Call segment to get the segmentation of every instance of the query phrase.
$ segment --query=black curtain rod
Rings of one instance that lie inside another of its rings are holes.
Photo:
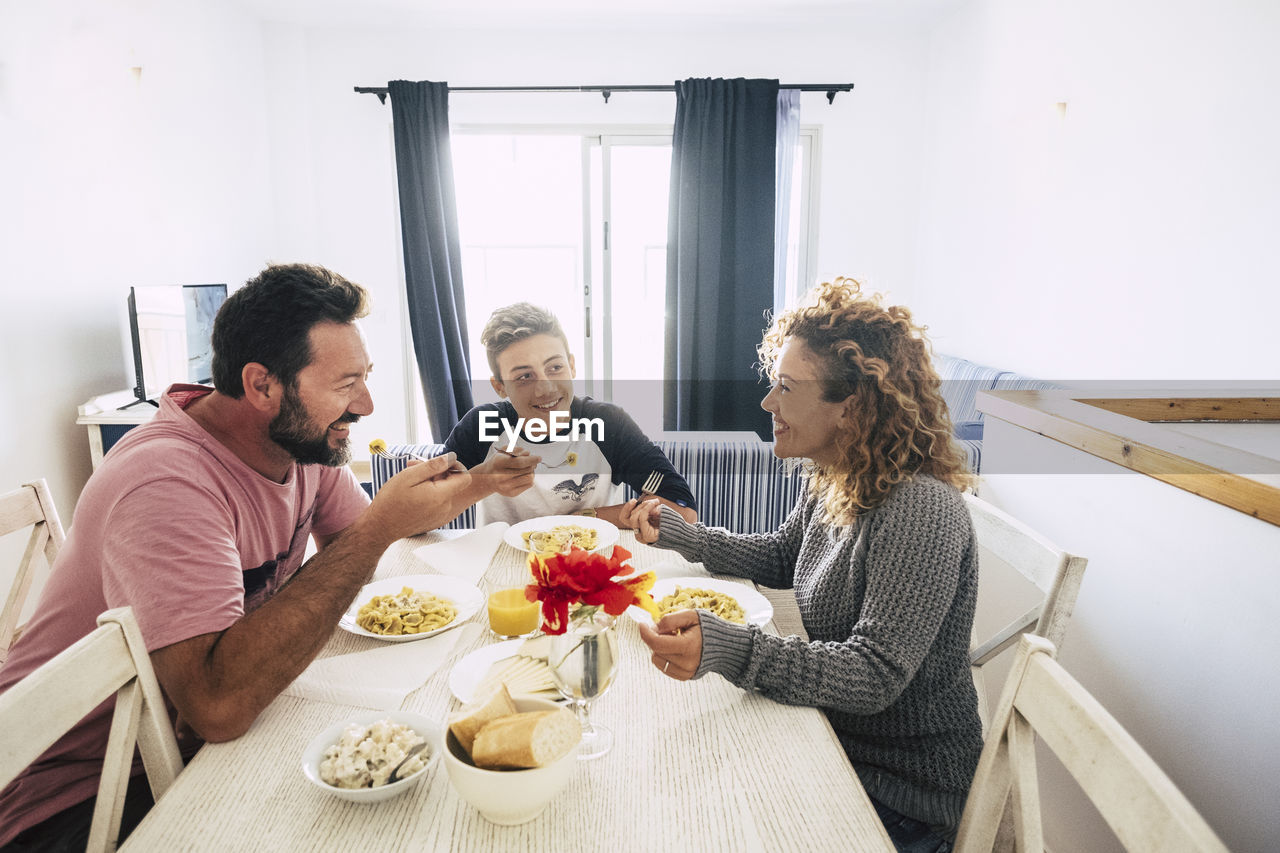
[[[675,85],[623,85],[617,86],[595,85],[581,86],[504,86],[448,87],[448,92],[483,93],[514,92],[600,92],[606,103],[613,92],[675,92]],[[854,83],[845,84],[780,84],[780,89],[790,89],[802,91],[818,91],[825,92],[829,103],[833,103],[835,97],[838,92],[847,92],[853,89]],[[377,95],[381,103],[385,104],[388,93],[387,87],[366,87],[357,86],[353,89],[357,93]]]

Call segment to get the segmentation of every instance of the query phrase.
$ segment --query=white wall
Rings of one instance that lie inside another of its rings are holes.
[[[48,479],[65,525],[90,469],[87,432],[74,424],[78,405],[94,395],[131,386],[121,333],[129,286],[224,281],[235,287],[261,266],[273,244],[262,89],[262,43],[258,22],[205,0],[28,3],[0,0],[0,291],[6,300],[0,318],[0,394],[9,412],[0,422],[0,490],[43,475]],[[128,70],[137,64],[143,68],[139,81]]]
[[[983,497],[1010,511],[1066,549],[1090,559],[1060,660],[1154,758],[1233,851],[1260,851],[1280,848],[1280,815],[1275,808],[1275,780],[1280,773],[1280,639],[1275,627],[1275,602],[1280,599],[1280,528],[989,417],[984,438]],[[1046,847],[1058,853],[1122,850],[1074,784],[1060,771],[1046,774],[1040,789],[1045,808]]]
[[[403,296],[390,128],[391,110],[372,96],[352,93],[354,85],[385,85],[389,79],[434,79],[461,85],[665,84],[689,76],[771,76],[787,82],[855,82],[856,88],[828,105],[822,93],[804,95],[801,121],[824,126],[818,270],[825,276],[855,272],[894,289],[905,288],[913,273],[924,75],[922,34],[914,25],[871,20],[832,27],[819,20],[765,30],[718,25],[677,33],[660,29],[506,32],[499,30],[359,31],[272,26],[267,33],[271,139],[287,142],[288,155],[272,159],[280,253],[323,262],[373,289],[376,311],[366,324],[376,367],[372,380],[377,411],[358,426],[357,446],[369,437],[403,435],[405,378],[400,330]],[[575,94],[454,94],[449,104],[452,123],[611,124],[673,124],[673,94],[617,93],[607,105],[599,95]]]
[[[690,76],[775,76],[790,82],[855,82],[857,88],[828,105],[822,93],[804,96],[803,121],[824,126],[818,275],[858,274],[899,296],[913,276],[926,44],[919,24],[887,17],[760,27],[702,19],[678,35],[659,24],[623,30],[337,30],[271,24],[215,0],[55,1],[38,5],[0,0],[0,171],[7,191],[0,222],[0,274],[11,305],[4,318],[6,367],[0,385],[23,414],[0,431],[0,483],[48,476],[66,521],[90,468],[84,430],[73,425],[75,406],[92,396],[131,385],[122,335],[124,298],[130,285],[226,281],[234,288],[268,261],[306,260],[329,265],[374,290],[376,311],[366,324],[375,363],[374,388],[378,411],[362,425],[364,437],[405,433],[402,292],[389,108],[351,91],[354,84],[384,84],[389,79],[443,79],[459,84],[663,83]],[[456,96],[451,109],[454,122],[672,124],[672,95],[618,94],[607,104],[592,95]],[[11,358],[39,351],[39,370]],[[140,83],[127,69],[142,65]]]
[[[914,305],[938,335],[939,348],[995,365],[1050,378],[1280,379],[1280,353],[1269,343],[1280,304],[1273,273],[1280,261],[1280,165],[1280,113],[1270,107],[1280,70],[1280,6],[1270,0],[1227,0],[1220,2],[973,0],[939,21],[933,34],[930,67],[931,108]]]
[[[937,347],[978,361],[1053,379],[1280,380],[1280,356],[1273,343],[1280,293],[1272,284],[1280,250],[1280,116],[1269,107],[1280,72],[1280,6],[1272,2],[1058,2],[1054,0],[973,0],[937,21],[929,56],[929,101],[913,309],[932,329]],[[1273,793],[1280,768],[1280,692],[1274,604],[1280,591],[1280,535],[1276,528],[1102,462],[1055,477],[999,474],[1014,446],[1035,458],[1060,458],[1052,443],[989,421],[984,444],[984,495],[1090,561],[1062,659],[1167,770],[1233,850],[1280,848]],[[1117,849],[1072,785],[1054,775],[1041,790],[1049,811],[1046,840],[1055,853]]]

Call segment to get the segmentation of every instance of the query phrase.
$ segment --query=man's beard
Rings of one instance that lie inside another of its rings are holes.
[[[321,428],[317,434],[312,424],[312,420],[292,386],[285,386],[280,411],[269,425],[269,437],[292,456],[299,464],[319,464],[332,467],[339,467],[347,464],[351,458],[349,441],[343,439],[336,448],[330,447],[328,440],[328,426]],[[355,423],[360,416],[347,411],[334,423]]]

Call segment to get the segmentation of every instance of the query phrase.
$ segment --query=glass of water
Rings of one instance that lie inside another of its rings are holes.
[[[551,636],[548,663],[559,692],[574,706],[582,729],[582,739],[577,758],[584,760],[597,758],[608,752],[612,745],[613,735],[609,729],[593,723],[590,718],[590,704],[612,685],[617,670],[617,642],[613,616],[595,608],[581,607],[572,614],[565,633]]]

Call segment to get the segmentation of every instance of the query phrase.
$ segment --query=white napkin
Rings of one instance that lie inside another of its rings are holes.
[[[411,553],[439,574],[466,579],[472,583],[477,583],[488,567],[495,553],[502,543],[504,533],[511,526],[503,522],[494,522],[457,538],[419,547]]]
[[[680,577],[712,577],[701,563],[692,563],[681,561],[665,560],[648,567],[648,571],[652,571],[655,575],[657,580]]]
[[[379,648],[315,660],[283,693],[299,697],[337,704],[358,706],[387,711],[399,709],[408,695],[422,685],[450,658],[455,647],[468,645],[483,628],[474,621],[424,640],[385,644]]]

